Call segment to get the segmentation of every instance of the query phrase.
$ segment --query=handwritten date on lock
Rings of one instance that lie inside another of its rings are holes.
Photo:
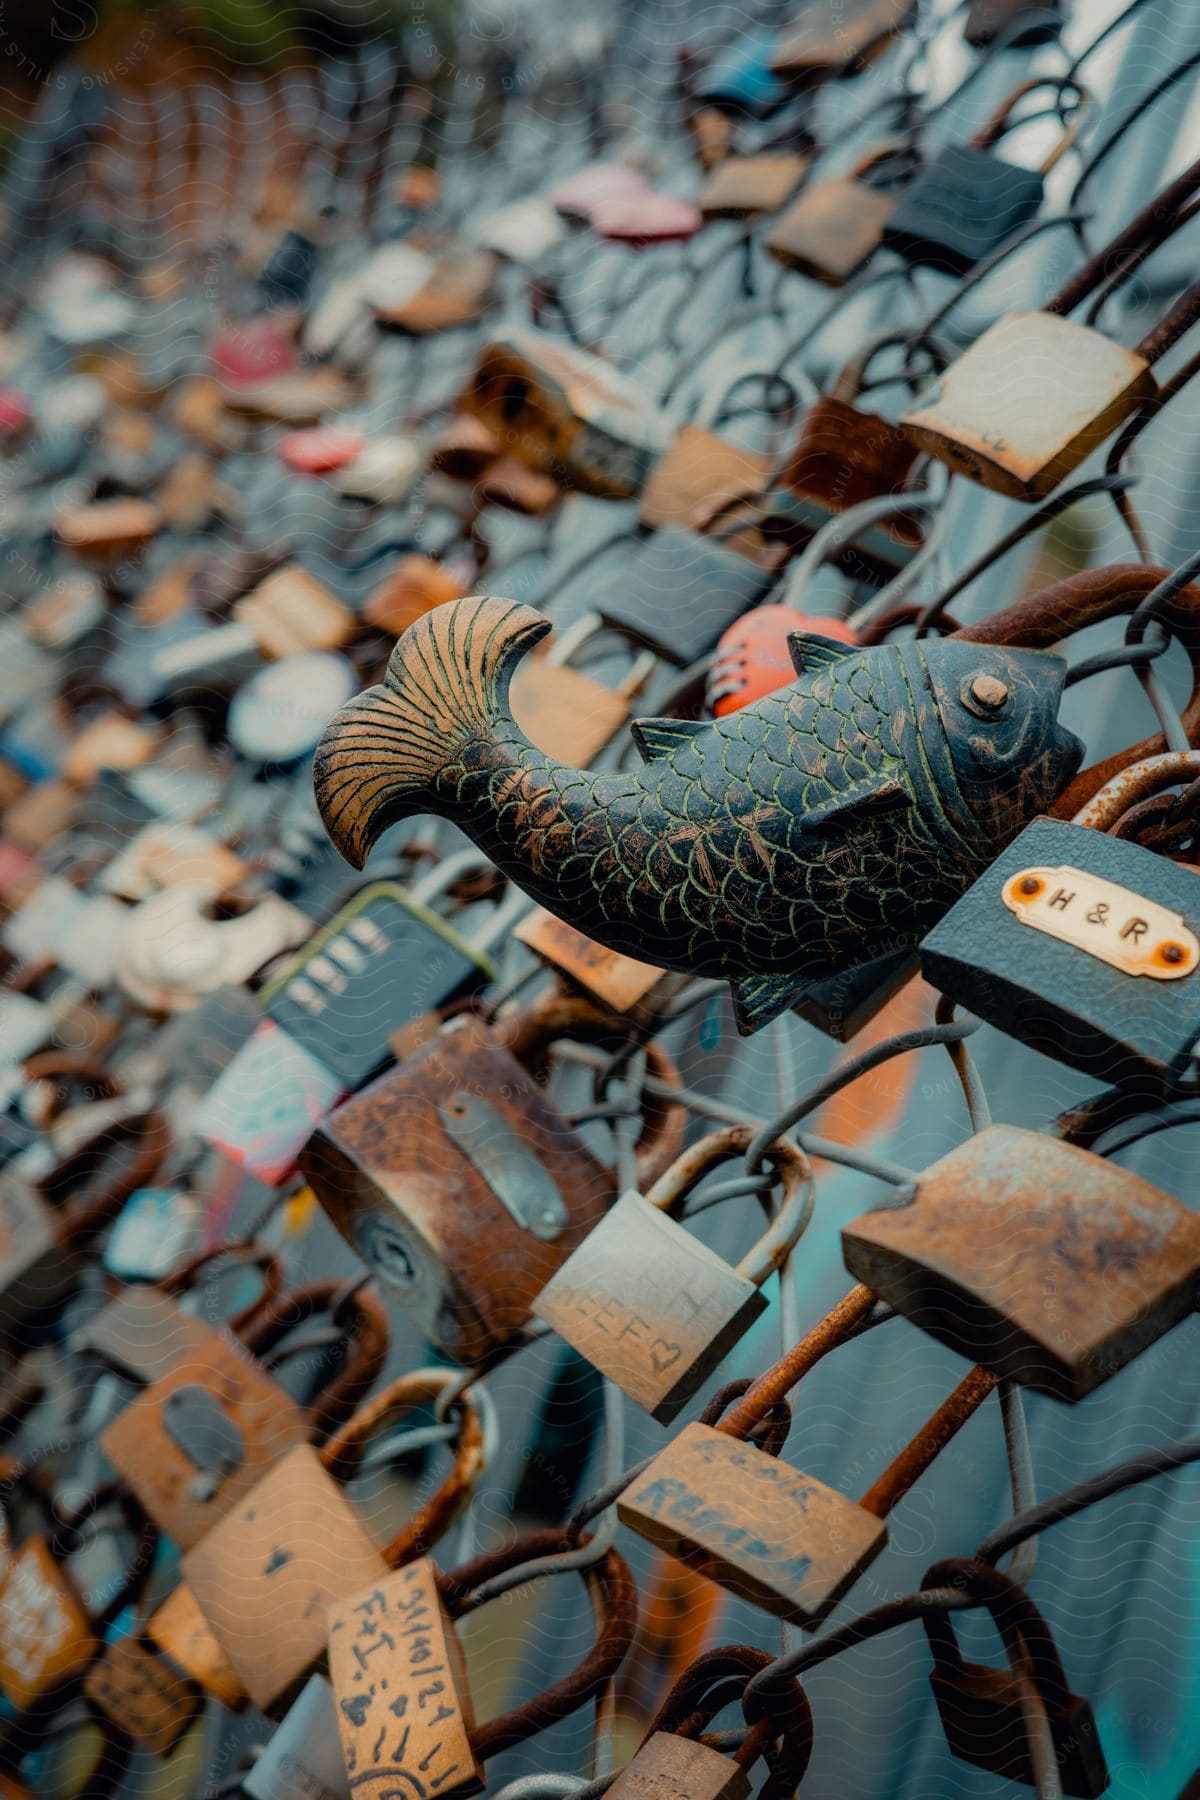
[[[350,1790],[371,1800],[388,1800],[399,1794],[417,1800],[480,1793],[484,1775],[468,1741],[474,1722],[457,1637],[437,1589],[435,1564],[427,1557],[389,1575],[329,1612],[329,1663]]]

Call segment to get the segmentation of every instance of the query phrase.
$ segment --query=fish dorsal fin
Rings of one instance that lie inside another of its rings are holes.
[[[646,762],[668,756],[676,750],[684,747],[698,734],[708,731],[711,727],[706,722],[658,718],[645,718],[632,721],[631,731],[635,744]]]
[[[857,652],[858,646],[850,644],[812,632],[796,632],[788,633],[787,642],[793,666],[798,676],[809,674],[822,667],[830,667],[845,657]]]

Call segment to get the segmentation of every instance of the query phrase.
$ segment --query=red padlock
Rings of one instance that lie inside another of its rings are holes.
[[[859,640],[848,623],[835,617],[814,617],[786,604],[764,604],[743,615],[721,636],[708,673],[705,694],[706,708],[719,719],[796,680],[796,674],[787,643],[791,633],[815,634],[853,645]]]
[[[297,473],[321,475],[346,467],[360,455],[366,446],[366,437],[358,431],[339,426],[318,426],[285,434],[278,443],[278,455],[285,466]]]

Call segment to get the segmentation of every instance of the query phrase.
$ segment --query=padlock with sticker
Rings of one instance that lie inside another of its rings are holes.
[[[119,1475],[160,1528],[183,1548],[193,1545],[252,1489],[261,1476],[297,1446],[326,1438],[381,1372],[390,1340],[385,1309],[370,1291],[327,1280],[279,1295],[244,1326],[242,1339],[229,1331],[209,1331],[200,1343],[185,1350],[111,1422],[101,1435],[100,1444]],[[321,1312],[330,1312],[351,1344],[344,1363],[331,1375],[307,1409],[293,1400],[257,1357],[275,1348],[281,1335]]]
[[[1132,351],[1105,335],[1093,323],[1105,301],[1144,259],[1191,216],[1186,201],[1200,182],[1200,164],[1195,164],[1159,195],[1037,312],[1012,312],[988,328],[901,416],[900,423],[915,446],[986,488],[1029,503],[1047,498],[1114,431],[1160,392],[1153,369],[1200,317],[1200,283],[1191,284]],[[1086,324],[1077,324],[1067,315],[1092,295],[1097,297]]]
[[[811,1171],[803,1151],[781,1139],[766,1156],[781,1183],[782,1195],[765,1231],[735,1268],[686,1232],[671,1212],[682,1207],[698,1182],[720,1164],[745,1152],[754,1135],[750,1127],[727,1127],[692,1146],[645,1193],[627,1192],[572,1253],[535,1300],[532,1311],[662,1424],[672,1421],[766,1308],[762,1285],[785,1261],[810,1218],[813,1196]]]
[[[821,1622],[887,1544],[887,1516],[990,1394],[997,1378],[981,1369],[973,1370],[858,1502],[780,1460],[790,1414],[776,1426],[768,1422],[792,1387],[818,1358],[854,1332],[875,1305],[875,1294],[861,1287],[846,1297],[804,1340],[757,1380],[720,1423],[691,1422],[635,1476],[617,1502],[620,1520],[669,1555],[770,1614],[810,1628]],[[767,1446],[759,1449],[745,1439],[768,1424]]]
[[[1200,773],[1200,752],[1166,752],[1135,765],[1103,787],[1070,822],[1044,816],[1026,827],[920,945],[922,970],[932,985],[1019,1041],[1102,1080],[1135,1079],[1150,1087],[1179,1083],[1190,1071],[1200,1028],[1200,884],[1194,871],[1119,834],[1122,818],[1136,803]]]
[[[440,1398],[458,1380],[452,1371],[432,1369],[401,1377],[360,1408],[319,1452],[302,1444],[271,1469],[183,1558],[183,1575],[195,1606],[254,1705],[268,1709],[287,1699],[321,1662],[326,1646],[326,1610],[364,1586],[426,1553],[447,1532],[469,1500],[486,1461],[483,1415],[469,1393],[458,1400],[459,1430],[453,1466],[446,1479],[382,1546],[358,1504],[345,1492],[372,1437]],[[266,1614],[274,1621],[269,1635],[261,1627]]]
[[[486,1025],[474,1018],[456,1022],[335,1111],[302,1151],[299,1166],[332,1221],[366,1263],[400,1296],[413,1321],[445,1355],[474,1364],[512,1339],[527,1324],[535,1297],[611,1206],[615,1182],[545,1093],[538,1078],[556,1038],[608,1043],[622,1039],[621,1024],[579,998],[554,998]],[[685,1116],[682,1108],[647,1096],[637,1154],[640,1180],[648,1185],[679,1153]],[[655,1076],[675,1084],[674,1064],[653,1044],[647,1052]]]
[[[1118,1373],[1192,1313],[1200,1299],[1200,1217],[1147,1181],[1075,1145],[1013,1126],[989,1126],[921,1173],[908,1203],[862,1214],[841,1232],[846,1267],[909,1319],[947,1346],[1005,1378],[1072,1404]]]

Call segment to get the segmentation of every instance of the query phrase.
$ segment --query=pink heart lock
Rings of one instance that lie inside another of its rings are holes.
[[[590,222],[597,206],[605,202],[632,199],[650,194],[652,190],[645,178],[639,171],[623,164],[598,162],[587,166],[557,183],[549,192],[548,198],[557,211],[565,216]]]
[[[32,409],[29,397],[23,390],[11,385],[2,385],[0,389],[0,436],[14,435],[28,424],[32,416]]]
[[[703,220],[700,210],[690,203],[666,194],[647,189],[644,193],[605,201],[593,208],[591,220],[594,231],[602,238],[636,247],[689,240],[700,228]]]
[[[328,474],[344,468],[360,456],[368,441],[361,432],[349,428],[330,425],[308,428],[284,434],[277,446],[280,459],[286,467],[297,473],[316,475]]]

